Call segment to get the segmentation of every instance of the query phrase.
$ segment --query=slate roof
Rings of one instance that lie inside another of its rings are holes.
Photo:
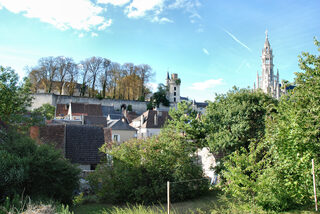
[[[180,100],[183,101],[189,101],[188,97],[184,97],[180,96]]]
[[[104,116],[106,117],[110,114],[117,114],[121,115],[121,112],[120,111],[116,111],[114,108],[114,106],[101,106],[102,110],[103,117]]]
[[[199,108],[206,108],[208,105],[208,103],[204,102],[195,102],[195,105]]]
[[[56,109],[56,117],[61,116],[66,116],[68,113],[68,105],[66,104],[57,104]]]
[[[152,110],[148,110],[142,114],[143,116],[144,121],[143,122],[141,128],[162,128],[168,119],[170,119],[170,117],[167,111],[160,111]],[[133,120],[134,121],[141,120],[141,116],[140,116]],[[157,118],[157,123],[155,123],[155,119]]]
[[[105,127],[107,126],[107,119],[106,117],[98,116],[84,116],[84,124],[91,125],[97,125]]]
[[[66,140],[65,152],[66,156],[72,163],[83,164],[95,164],[99,163],[101,154],[98,149],[104,144],[104,131],[102,127],[83,125],[67,125],[66,130],[66,134],[65,138]]]
[[[71,103],[71,110],[72,115],[78,115],[95,116],[103,116],[102,113],[102,109],[101,104],[95,104],[77,103]]]
[[[110,118],[108,119],[113,120],[121,120],[123,116],[120,114],[109,114],[109,116]]]
[[[48,122],[47,120],[47,124],[69,124],[82,125],[82,121],[78,120],[66,120],[54,119],[52,120],[50,121],[52,122]]]
[[[137,130],[129,125],[126,121],[118,120],[116,121],[112,121],[108,122],[108,128],[111,128],[113,130],[120,130],[133,131],[137,131]]]

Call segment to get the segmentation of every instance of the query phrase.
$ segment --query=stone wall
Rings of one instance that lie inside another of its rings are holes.
[[[48,103],[54,106],[58,104],[69,104],[70,102],[79,103],[100,104],[106,106],[114,106],[115,110],[120,110],[123,105],[127,106],[131,104],[133,111],[135,111],[138,113],[142,113],[146,111],[147,107],[147,102],[136,101],[128,100],[103,99],[102,100],[94,98],[83,97],[79,97],[63,95],[59,95],[44,93],[36,93],[38,94],[33,94],[34,99],[32,105],[30,109],[32,110],[41,106],[44,104]]]

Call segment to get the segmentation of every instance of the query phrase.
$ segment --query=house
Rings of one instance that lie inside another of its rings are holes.
[[[137,130],[128,124],[127,120],[123,117],[121,120],[117,120],[109,121],[107,127],[111,129],[112,139],[112,141],[118,143],[116,144],[120,144],[121,143],[137,137]]]
[[[73,103],[71,102],[69,106],[68,112],[68,116],[70,120],[83,120],[83,117],[86,116],[98,116],[103,117],[101,104],[96,104],[78,103]]]
[[[150,137],[154,135],[158,135],[168,119],[170,119],[168,112],[166,111],[148,110],[138,117],[131,122],[130,125],[138,130],[137,133],[137,138],[140,139],[144,139]]]
[[[103,155],[99,150],[104,143],[111,143],[111,138],[110,129],[98,126],[83,125],[63,124],[49,124],[42,127],[32,127],[30,131],[30,136],[34,139],[40,144],[51,144],[57,149],[61,151],[65,158],[69,159],[71,163],[76,164],[83,170],[93,170],[100,161],[100,160]]]
[[[51,84],[51,93],[54,94],[60,95],[60,87],[62,87],[61,95],[80,96],[81,92],[82,84],[81,84],[74,82],[68,82],[52,81]],[[48,91],[47,87],[50,85],[49,81],[43,79],[39,81],[36,86],[36,93],[47,93]],[[86,90],[85,96],[88,96],[88,90]]]

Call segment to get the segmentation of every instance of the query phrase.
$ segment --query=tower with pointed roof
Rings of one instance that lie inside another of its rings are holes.
[[[167,97],[171,105],[175,105],[180,102],[180,87],[181,81],[178,77],[178,74],[174,73],[171,74],[171,79],[168,71],[167,73],[166,83],[167,89]]]
[[[254,82],[254,89],[260,89],[264,92],[269,94],[273,97],[277,99],[281,98],[280,97],[280,91],[279,76],[279,72],[277,69],[277,75],[274,75],[273,53],[272,49],[270,45],[268,35],[268,31],[266,31],[266,37],[264,45],[264,47],[262,50],[262,57],[261,55],[262,63],[262,72],[261,76],[259,76],[259,72],[257,72],[257,80],[255,84]]]

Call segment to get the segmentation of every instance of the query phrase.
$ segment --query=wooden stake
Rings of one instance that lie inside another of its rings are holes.
[[[170,214],[170,183],[171,182],[167,181],[167,213]]]
[[[314,192],[315,204],[315,210],[318,211],[317,202],[316,186],[315,174],[314,159],[312,159],[312,167],[313,181]]]

